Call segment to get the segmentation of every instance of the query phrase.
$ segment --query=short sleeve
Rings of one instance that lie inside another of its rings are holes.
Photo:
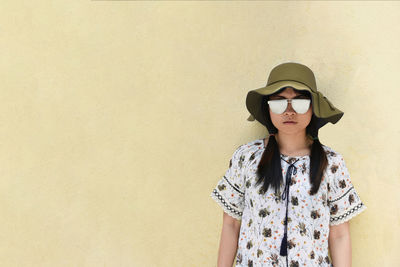
[[[229,162],[229,167],[221,179],[217,183],[211,194],[211,196],[221,207],[227,214],[241,221],[242,214],[244,207],[245,188],[244,161],[244,156],[240,154],[242,154],[242,145],[236,149]]]
[[[330,225],[337,225],[345,222],[349,220],[359,214],[367,208],[360,198],[354,186],[351,181],[350,175],[343,158],[340,154],[336,153],[336,157],[332,158],[332,163],[328,166],[329,170],[331,179],[328,185],[328,205],[330,209]]]

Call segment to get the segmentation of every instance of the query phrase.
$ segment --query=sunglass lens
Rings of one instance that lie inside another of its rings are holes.
[[[311,100],[309,99],[293,99],[291,105],[292,103],[293,108],[297,113],[302,114],[306,113],[308,111],[310,104]]]
[[[272,112],[277,114],[281,114],[286,110],[287,106],[287,100],[285,99],[281,100],[274,100],[268,101],[269,106]]]

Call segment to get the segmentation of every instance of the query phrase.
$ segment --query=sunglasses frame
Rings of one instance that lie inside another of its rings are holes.
[[[289,102],[291,104],[294,111],[299,114],[304,114],[308,111],[309,107],[310,109],[311,99],[307,98],[300,98],[288,99],[284,98],[286,99],[280,99],[268,100],[267,102],[269,106],[269,107],[273,113],[278,114],[283,114],[286,110],[288,106]],[[301,100],[302,101],[307,100],[308,102],[308,106],[307,110],[303,113],[298,112],[296,109],[296,103],[294,106],[292,103],[293,99],[295,103],[297,100]],[[285,102],[285,106],[282,112],[280,113],[274,112],[271,108],[270,102]]]

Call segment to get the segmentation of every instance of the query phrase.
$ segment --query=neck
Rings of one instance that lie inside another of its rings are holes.
[[[310,154],[313,141],[307,137],[305,132],[298,133],[294,134],[288,134],[280,132],[278,132],[275,136],[277,142],[281,153],[287,155],[306,155]]]

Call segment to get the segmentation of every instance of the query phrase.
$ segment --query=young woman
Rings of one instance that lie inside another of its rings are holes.
[[[223,208],[223,223],[218,258],[218,267],[231,266],[236,259],[236,266],[285,266],[289,267],[314,266],[347,267],[351,266],[351,244],[348,220],[366,209],[352,183],[342,155],[331,148],[320,143],[317,131],[328,122],[335,123],[343,116],[343,112],[333,106],[331,102],[317,90],[314,74],[306,65],[290,62],[278,65],[270,72],[267,86],[247,92],[246,105],[251,115],[248,120],[257,120],[267,128],[270,137],[255,140],[239,146],[234,152],[225,175],[220,179],[210,196]]]

